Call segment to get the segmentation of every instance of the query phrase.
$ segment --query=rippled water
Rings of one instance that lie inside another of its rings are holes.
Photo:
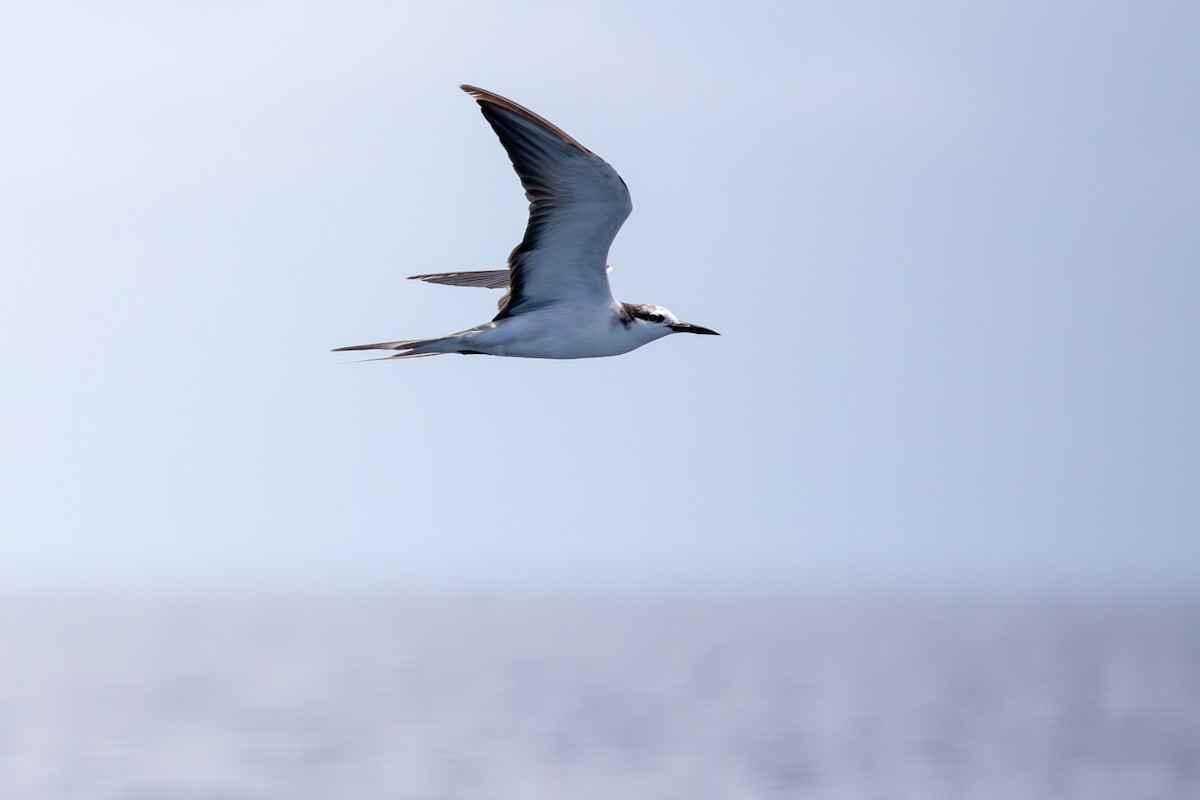
[[[157,601],[5,598],[0,606],[0,799],[196,800],[343,798],[367,799],[542,798],[956,798],[1200,799],[1200,603],[1154,601],[979,601],[890,598],[640,599],[546,595]]]

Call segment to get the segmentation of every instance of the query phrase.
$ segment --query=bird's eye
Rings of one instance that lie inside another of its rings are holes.
[[[660,314],[652,314],[647,318],[651,321],[655,323],[660,323],[664,320],[664,316]]]

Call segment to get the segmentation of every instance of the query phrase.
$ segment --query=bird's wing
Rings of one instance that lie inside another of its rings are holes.
[[[409,276],[409,280],[419,280],[433,284],[500,289],[505,289],[509,288],[510,274],[509,268],[501,270],[464,271],[424,274]],[[606,272],[612,272],[611,265],[606,267]]]
[[[455,286],[463,286],[502,289],[509,288],[510,272],[507,268],[502,270],[472,271],[464,271],[444,273],[425,274],[409,276],[410,280],[419,280],[431,283]]]
[[[511,273],[509,269],[499,270],[459,272],[426,274],[409,276],[409,279],[421,280],[426,282],[447,285],[502,289],[508,289]],[[506,292],[498,302],[498,309],[503,312],[511,298],[511,292]]]
[[[514,250],[509,259],[511,297],[496,319],[517,315],[549,304],[610,305],[613,301],[606,270],[608,249],[632,207],[629,192],[622,179],[608,164],[551,123],[512,101],[478,88],[464,85],[462,89],[475,98],[508,154],[530,201],[530,215],[523,241]]]

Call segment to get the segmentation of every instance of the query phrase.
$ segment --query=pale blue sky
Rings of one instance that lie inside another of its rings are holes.
[[[745,586],[1187,586],[1200,572],[1200,67],[1195,3],[834,3],[6,3],[0,10],[0,268],[0,328],[8,353],[0,404],[0,584],[58,589],[99,585]],[[532,107],[607,159],[631,186],[635,210],[611,253],[613,290],[622,300],[660,303],[723,337],[673,337],[617,359],[564,362],[449,357],[349,366],[330,346],[448,333],[490,318],[497,294],[405,282],[410,273],[500,266],[524,229],[524,200],[498,141],[458,83],[476,83]]]

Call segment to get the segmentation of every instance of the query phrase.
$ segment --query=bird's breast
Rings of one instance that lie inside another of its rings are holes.
[[[472,347],[495,355],[517,357],[559,359],[593,358],[623,354],[647,343],[623,324],[614,309],[567,308],[546,308],[498,320],[491,329],[479,332],[471,341]]]

